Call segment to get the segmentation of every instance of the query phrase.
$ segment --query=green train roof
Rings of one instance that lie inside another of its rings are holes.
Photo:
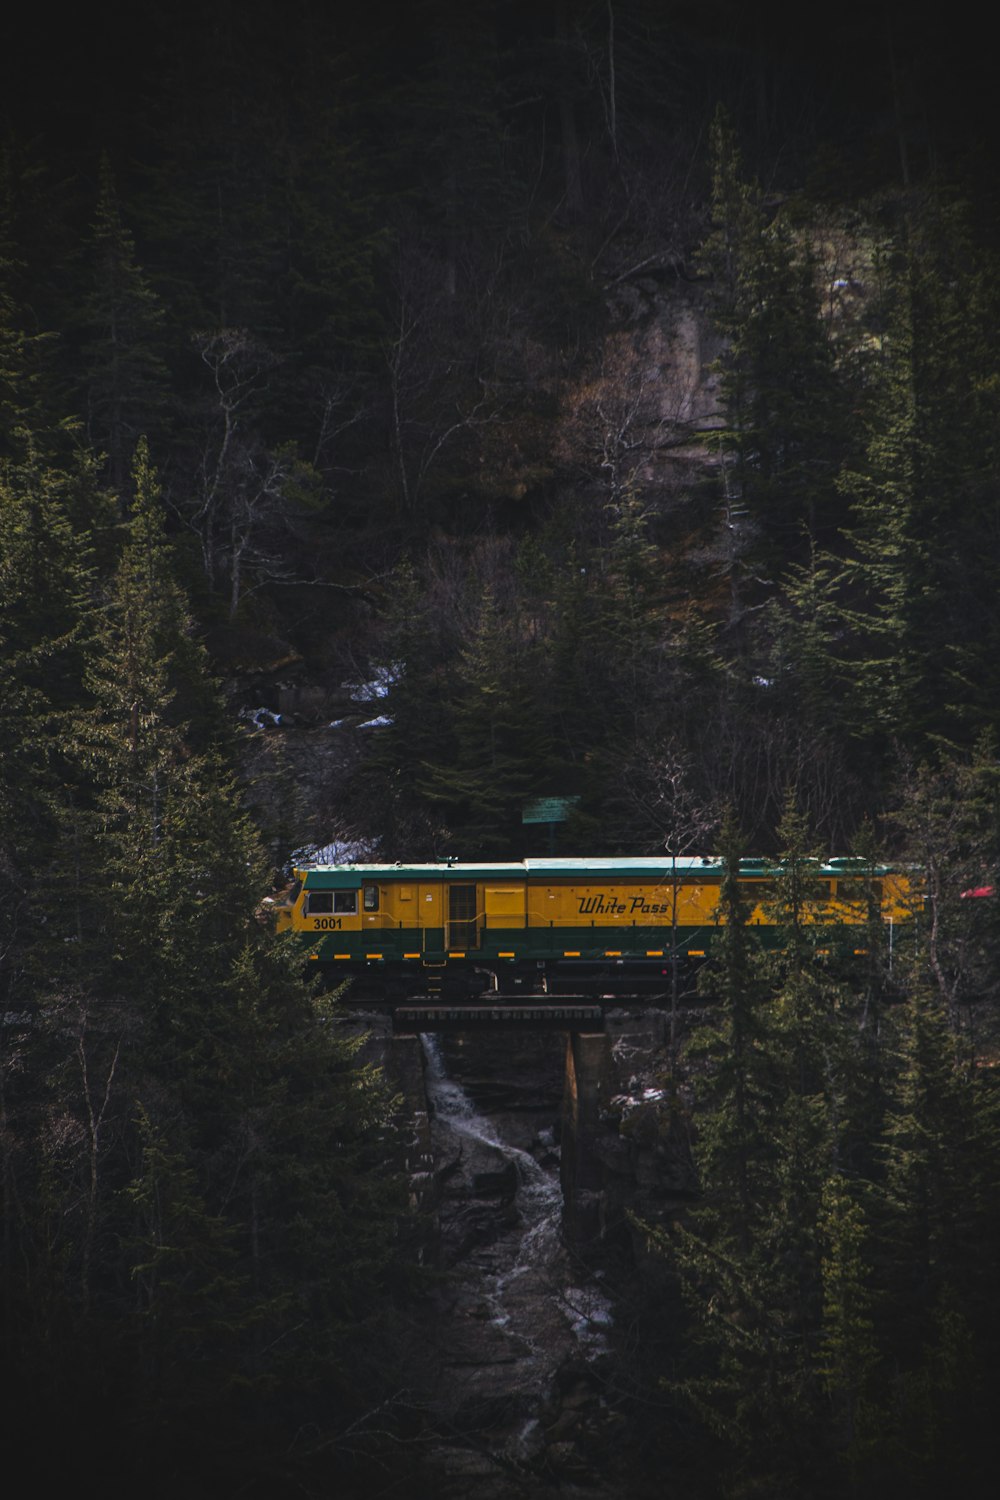
[[[651,878],[662,880],[673,876],[719,878],[725,862],[719,856],[686,856],[675,859],[662,856],[638,856],[634,857],[554,858],[529,858],[519,862],[476,863],[444,860],[424,863],[362,863],[306,866],[297,873],[310,888],[352,888],[364,882],[383,883],[393,881],[440,882],[532,879],[610,879]],[[857,873],[888,874],[888,867],[878,866],[873,870],[861,859],[844,857],[815,862],[814,874],[832,878]],[[741,874],[763,876],[781,867],[764,858],[745,858],[740,861]]]

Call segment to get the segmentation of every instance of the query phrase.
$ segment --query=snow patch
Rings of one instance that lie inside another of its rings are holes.
[[[268,727],[281,727],[289,722],[282,715],[262,706],[254,708],[245,708],[240,711],[239,718],[243,721],[251,724],[254,728],[261,729]]]
[[[292,852],[291,861],[295,868],[304,868],[317,865],[345,865],[371,862],[377,853],[377,846],[359,841],[336,840],[324,845],[306,845]]]
[[[386,697],[393,686],[402,674],[402,665],[397,662],[383,666],[375,667],[373,676],[369,681],[360,683],[343,683],[342,688],[352,702],[365,703],[377,701]]]
[[[660,1104],[666,1100],[667,1095],[665,1090],[649,1087],[636,1092],[616,1095],[609,1102],[610,1109],[618,1111],[623,1119],[635,1110],[644,1106]]]

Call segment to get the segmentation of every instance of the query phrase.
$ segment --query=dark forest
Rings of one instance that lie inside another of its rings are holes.
[[[429,1418],[411,1383],[415,1312],[436,1272],[421,1263],[393,1090],[264,915],[299,851],[337,842],[383,860],[516,859],[536,852],[521,814],[532,798],[565,799],[559,853],[756,855],[780,860],[781,951],[755,954],[734,880],[725,898],[731,943],[699,979],[700,1022],[665,1062],[662,1130],[688,1141],[700,1189],[676,1221],[640,1227],[654,1271],[616,1266],[644,1331],[607,1386],[626,1435],[622,1494],[758,1497],[984,1493],[1000,1337],[997,1312],[1000,926],[995,888],[1000,860],[1000,150],[985,49],[960,9],[933,19],[896,4],[804,22],[797,7],[631,0],[415,0],[410,6],[208,1],[12,17],[0,67],[0,1294],[8,1427],[38,1485],[94,1482],[155,1497],[416,1495]],[[813,858],[850,854],[920,870],[924,911],[902,958],[873,917],[863,964],[818,967],[800,916]]]

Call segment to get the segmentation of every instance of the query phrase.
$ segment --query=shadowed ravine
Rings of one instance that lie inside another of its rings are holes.
[[[486,1497],[516,1494],[543,1496],[557,1486],[562,1497],[581,1484],[589,1496],[616,1493],[602,1483],[600,1471],[613,1418],[601,1393],[612,1307],[597,1283],[572,1262],[560,1238],[561,1198],[557,1150],[551,1128],[530,1128],[530,1151],[503,1137],[518,1135],[518,1122],[505,1114],[481,1114],[463,1087],[447,1075],[439,1040],[424,1036],[435,1168],[441,1187],[442,1260],[450,1272],[435,1301],[436,1379],[432,1407],[443,1440],[432,1458],[441,1475],[441,1494]]]

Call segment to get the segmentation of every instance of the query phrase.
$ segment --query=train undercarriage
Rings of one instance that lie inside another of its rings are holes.
[[[670,997],[677,984],[688,994],[693,990],[697,962],[685,956],[676,959],[677,977],[671,959],[538,960],[504,964],[459,964],[452,962],[409,964],[388,962],[379,964],[349,963],[322,966],[328,983],[332,988],[349,981],[351,999],[391,1003],[423,998],[451,1003],[543,1000],[567,997],[600,1000],[643,999],[649,1001]]]

